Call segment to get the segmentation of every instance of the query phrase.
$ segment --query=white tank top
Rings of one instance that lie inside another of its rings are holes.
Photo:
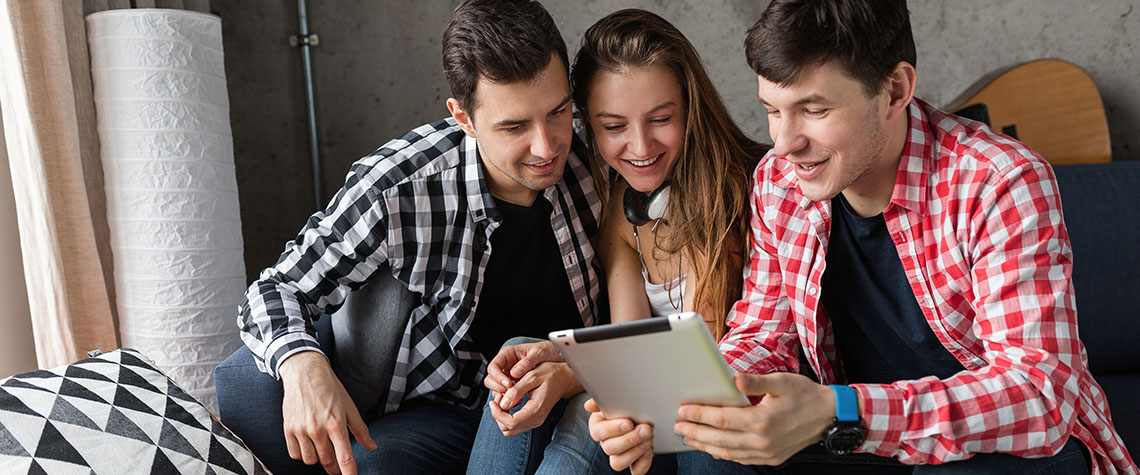
[[[643,277],[644,287],[650,304],[652,316],[665,316],[681,312],[683,304],[682,298],[684,291],[686,276],[682,274],[669,283],[661,284],[655,284],[651,283],[643,256],[636,225],[634,228],[634,237],[641,266],[641,272]]]

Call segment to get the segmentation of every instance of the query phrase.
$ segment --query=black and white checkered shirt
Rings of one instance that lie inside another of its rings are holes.
[[[475,138],[467,137],[451,118],[419,127],[353,164],[345,184],[326,209],[311,216],[295,241],[289,243],[275,266],[265,269],[250,287],[238,310],[243,342],[252,350],[260,370],[275,376],[280,362],[296,352],[319,348],[316,340],[309,330],[312,317],[338,309],[350,291],[359,288],[384,262],[390,264],[393,274],[411,290],[424,296],[424,303],[412,311],[386,398],[385,413],[396,409],[403,400],[421,396],[472,407],[480,403],[485,363],[468,336],[482,284],[481,278],[490,256],[490,237],[501,221],[478,157]],[[601,204],[587,165],[577,157],[584,157],[585,147],[576,134],[562,179],[542,194],[553,206],[551,224],[565,264],[570,287],[585,325],[593,325],[599,303],[600,271],[594,247]],[[575,128],[580,132],[583,124],[576,119]]]

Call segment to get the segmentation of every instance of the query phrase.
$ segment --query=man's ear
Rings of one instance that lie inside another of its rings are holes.
[[[462,107],[457,99],[453,98],[449,98],[446,103],[448,110],[461,128],[467,135],[473,138],[477,138],[476,132],[473,123],[473,117]]]
[[[913,65],[905,61],[898,63],[889,75],[887,81],[888,104],[887,119],[892,119],[900,114],[905,114],[908,106],[913,99],[916,85],[916,71]]]

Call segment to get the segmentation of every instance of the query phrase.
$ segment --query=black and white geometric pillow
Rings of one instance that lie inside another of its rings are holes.
[[[265,469],[240,440],[221,424],[196,400],[180,388],[137,351],[124,348],[58,368],[28,372],[0,380],[0,473],[61,474],[266,474]]]

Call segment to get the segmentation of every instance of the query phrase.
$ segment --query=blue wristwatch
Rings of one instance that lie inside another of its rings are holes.
[[[835,394],[836,402],[836,420],[844,422],[859,421],[858,402],[858,397],[856,391],[852,387],[844,385],[829,385]]]
[[[862,445],[865,434],[860,422],[857,393],[852,387],[844,385],[830,385],[836,399],[836,417],[833,425],[824,432],[821,443],[828,452],[837,455],[844,455],[852,452]]]

